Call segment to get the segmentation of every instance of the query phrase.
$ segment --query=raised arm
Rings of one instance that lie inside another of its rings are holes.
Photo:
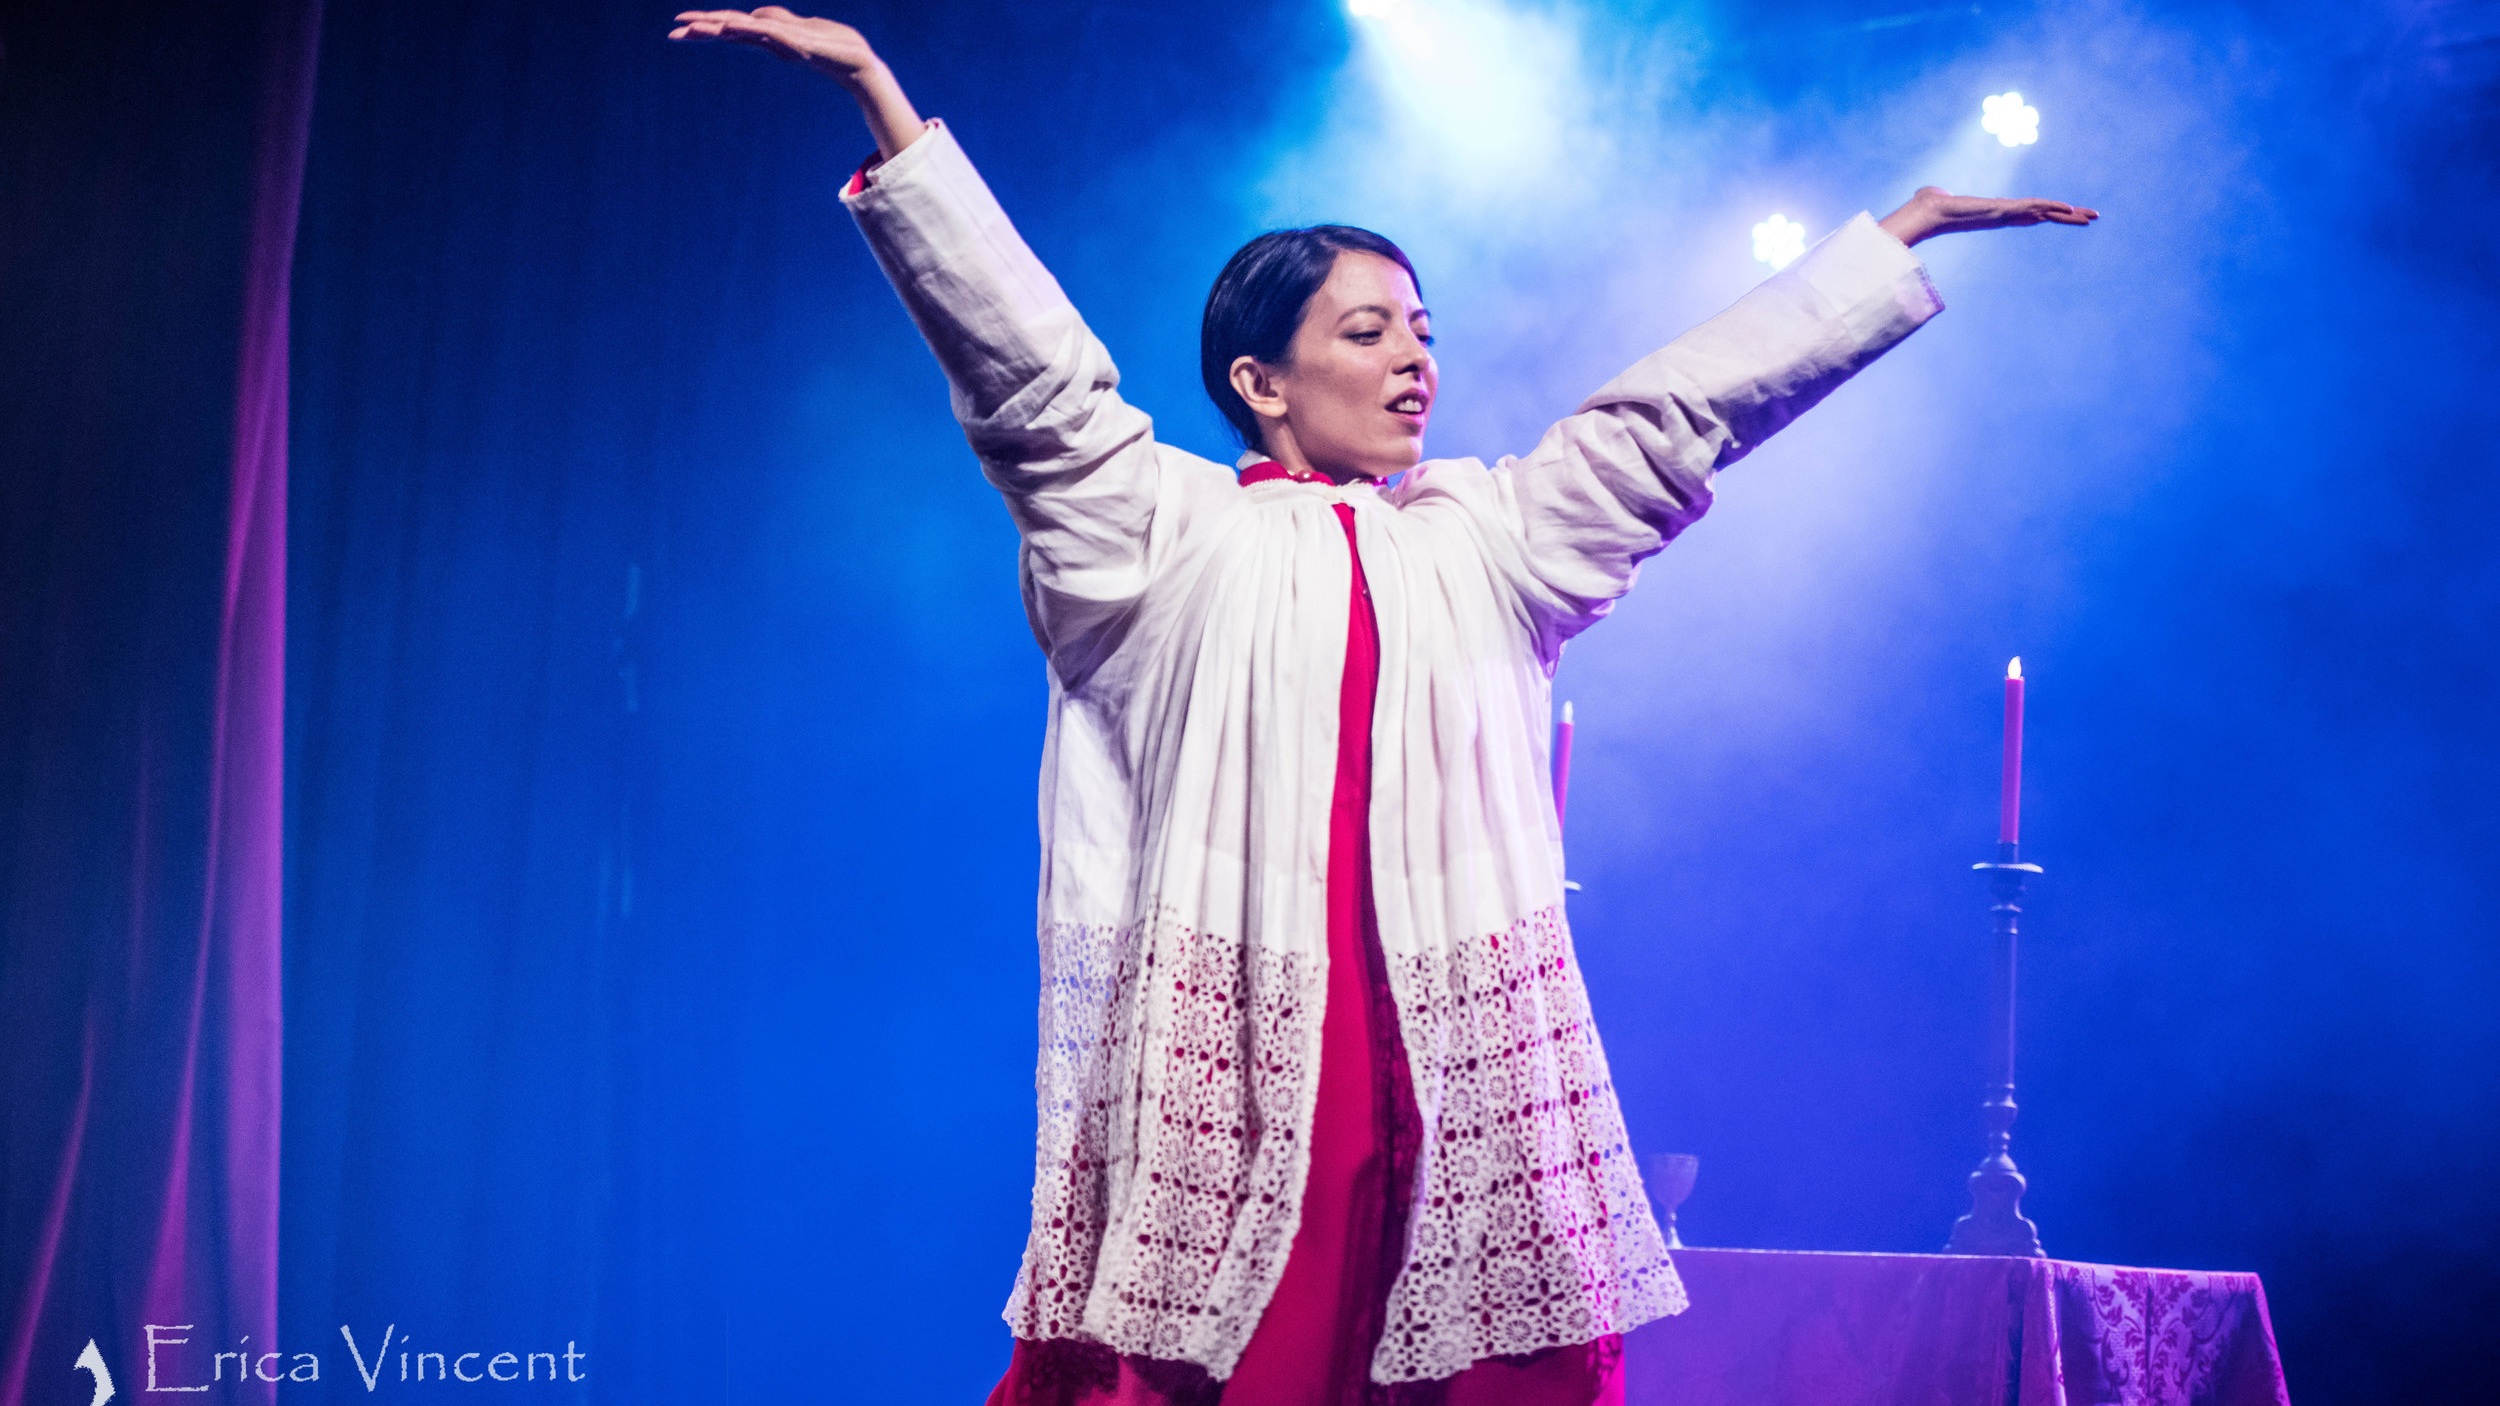
[[[1002,492],[1022,535],[1025,596],[1033,628],[1064,682],[1074,686],[1114,643],[1153,573],[1175,550],[1181,526],[1233,484],[1225,470],[1154,443],[1150,419],[1119,397],[1117,369],[1047,270],[1035,258],[944,125],[921,120],[891,73],[855,29],[771,7],[754,11],[692,11],[682,14],[671,38],[744,43],[829,74],[854,94],[882,158],[854,180],[842,198],[950,381],[954,410],[988,478]]]
[[[1715,472],[1735,462],[1939,312],[1943,306],[1909,245],[1941,233],[2044,223],[2089,224],[2098,213],[2053,201],[1959,197],[1929,187],[1880,223],[1862,213],[1721,313],[1628,369],[1549,430],[1530,454],[1500,462],[1481,484],[1457,475],[1424,474],[1411,492],[1428,495],[1442,477],[1452,498],[1478,497],[1491,520],[1490,546],[1513,580],[1547,659],[1571,636],[1603,616],[1634,582],[1639,564],[1708,509]]]

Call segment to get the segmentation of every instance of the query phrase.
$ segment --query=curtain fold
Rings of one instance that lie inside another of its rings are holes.
[[[7,1114],[0,1126],[0,1405],[66,1399],[91,1385],[74,1367],[90,1340],[124,1393],[146,1385],[152,1323],[162,1384],[214,1383],[218,1365],[235,1400],[273,1400],[265,1377],[237,1385],[210,1354],[276,1333],[282,1009],[280,925],[285,614],[289,280],[309,114],[319,0],[273,0],[138,14],[89,10],[19,16],[1,30],[0,165],[16,175],[0,244],[0,326],[5,326],[0,561],[0,972]]]

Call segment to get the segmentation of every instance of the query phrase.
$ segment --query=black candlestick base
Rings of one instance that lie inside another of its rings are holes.
[[[2036,1224],[2020,1212],[2020,1202],[2028,1183],[2009,1158],[1992,1158],[1968,1176],[1973,1209],[1956,1221],[1945,1249],[1947,1254],[1968,1255],[2040,1257],[2044,1255]]]
[[[1981,1107],[1986,1154],[1968,1179],[1972,1209],[1953,1225],[1946,1253],[2038,1257],[2044,1254],[2036,1225],[2022,1214],[2020,1203],[2028,1184],[2010,1154],[2010,1133],[2019,1111],[2014,1096],[2016,965],[2021,900],[2028,879],[2043,872],[2038,865],[2021,863],[2015,844],[2001,843],[1997,861],[1973,866],[1989,877],[1992,895],[1991,916],[1995,953],[1991,998],[1987,1083]]]

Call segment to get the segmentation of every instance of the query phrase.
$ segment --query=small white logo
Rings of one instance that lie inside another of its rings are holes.
[[[89,1406],[103,1406],[115,1396],[116,1391],[111,1374],[94,1340],[90,1339],[73,1365],[73,1370],[84,1370],[91,1374],[93,1382],[93,1393]]]

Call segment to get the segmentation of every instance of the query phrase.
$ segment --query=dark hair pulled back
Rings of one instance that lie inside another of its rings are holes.
[[[1248,449],[1260,447],[1260,422],[1231,384],[1230,369],[1236,359],[1245,355],[1271,365],[1282,364],[1309,302],[1327,278],[1339,254],[1358,251],[1390,259],[1403,268],[1421,291],[1411,261],[1392,241],[1372,231],[1345,225],[1319,225],[1268,232],[1250,240],[1229,259],[1211,288],[1201,325],[1201,370],[1205,390]]]

